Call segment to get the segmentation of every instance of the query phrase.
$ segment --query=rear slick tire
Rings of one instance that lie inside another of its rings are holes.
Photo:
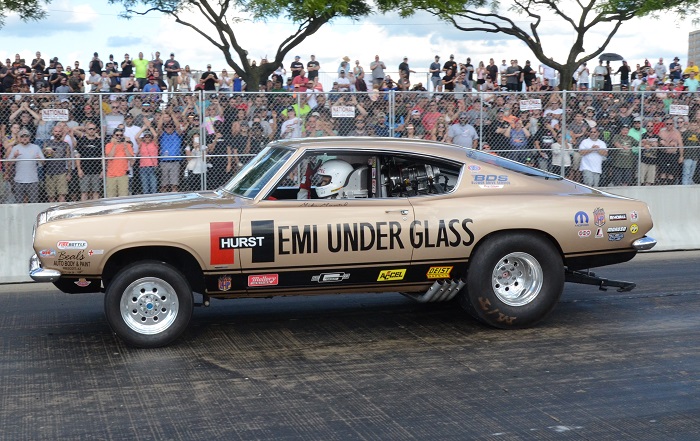
[[[179,337],[188,325],[192,315],[194,303],[192,291],[186,279],[177,269],[163,262],[151,261],[135,262],[119,271],[109,284],[105,294],[105,315],[110,326],[117,336],[130,346],[145,348],[161,347],[170,344]]]
[[[563,291],[565,277],[563,261],[559,251],[551,242],[541,235],[530,233],[504,233],[490,238],[478,248],[470,260],[466,289],[459,294],[460,305],[482,323],[501,329],[514,329],[531,327],[547,317],[556,305]]]

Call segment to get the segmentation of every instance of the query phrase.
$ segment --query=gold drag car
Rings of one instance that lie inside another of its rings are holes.
[[[129,345],[154,348],[174,341],[188,325],[195,304],[193,293],[200,293],[206,306],[211,298],[234,298],[335,293],[400,292],[421,302],[457,300],[463,308],[481,322],[500,328],[530,327],[546,317],[560,298],[566,281],[632,290],[634,283],[601,279],[580,270],[628,261],[640,250],[650,249],[656,242],[645,235],[653,226],[646,203],[597,191],[552,174],[479,151],[429,141],[369,138],[318,138],[272,142],[223,187],[215,191],[126,197],[60,205],[42,212],[37,219],[33,246],[36,253],[30,260],[30,276],[34,281],[52,282],[65,293],[105,291],[105,313],[112,330]]]

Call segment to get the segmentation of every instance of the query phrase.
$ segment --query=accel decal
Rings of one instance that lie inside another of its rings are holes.
[[[377,281],[390,281],[403,280],[406,273],[406,269],[394,269],[390,270],[383,270],[379,273]]]

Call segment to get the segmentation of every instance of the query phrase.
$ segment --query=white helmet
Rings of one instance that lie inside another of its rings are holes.
[[[315,173],[322,178],[321,182],[316,186],[316,192],[319,198],[326,198],[336,194],[345,186],[348,177],[353,170],[352,166],[346,162],[341,160],[329,160],[321,165]]]

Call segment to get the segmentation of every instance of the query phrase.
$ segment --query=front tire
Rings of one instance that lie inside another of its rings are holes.
[[[144,348],[153,348],[167,345],[177,339],[187,327],[193,312],[193,294],[188,282],[178,270],[163,262],[145,261],[132,264],[119,271],[107,287],[105,297],[105,315],[110,326],[117,336],[129,345]]]
[[[563,291],[565,276],[562,258],[557,248],[548,240],[540,235],[529,233],[507,233],[492,237],[479,247],[470,259],[470,265],[467,277],[467,287],[459,296],[460,305],[479,321],[494,327],[504,329],[526,328],[534,325],[548,316],[558,301]]]

